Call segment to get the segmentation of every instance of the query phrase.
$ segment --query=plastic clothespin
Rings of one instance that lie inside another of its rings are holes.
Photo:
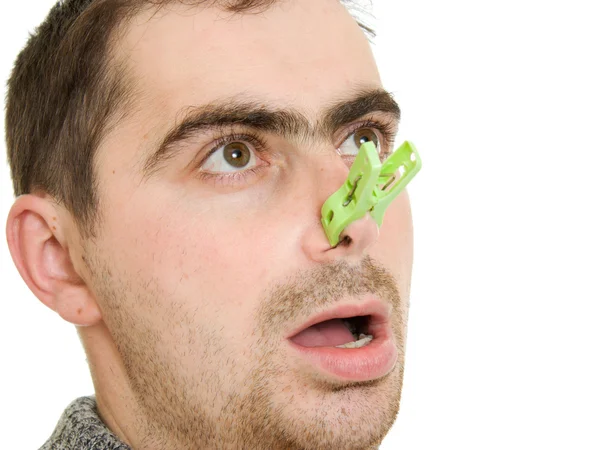
[[[406,140],[401,146],[382,163],[378,152],[373,142],[367,142],[362,145],[346,179],[344,183],[324,204],[321,211],[322,215],[321,221],[331,246],[338,246],[340,235],[349,224],[363,217],[369,211],[380,228],[382,226],[385,211],[392,201],[406,186],[418,172],[421,168],[421,160],[413,144]]]

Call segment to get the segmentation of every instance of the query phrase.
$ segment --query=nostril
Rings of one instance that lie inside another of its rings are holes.
[[[340,241],[338,245],[342,245],[344,249],[354,254],[361,254],[378,240],[379,234],[379,229],[377,224],[369,214],[366,214],[365,216],[349,224],[340,234]]]
[[[337,248],[338,246],[347,247],[351,245],[352,243],[352,239],[350,236],[346,235],[345,235],[335,247],[332,248]]]

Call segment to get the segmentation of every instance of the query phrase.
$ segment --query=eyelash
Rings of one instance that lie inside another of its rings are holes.
[[[380,133],[384,141],[379,143],[382,150],[381,157],[382,161],[386,159],[392,152],[390,147],[393,142],[395,134],[395,127],[390,123],[371,119],[367,119],[352,126],[345,136],[343,142],[354,133],[362,128],[372,128],[376,130]],[[200,168],[209,157],[222,147],[233,142],[243,141],[251,144],[258,154],[267,151],[267,143],[259,136],[253,133],[235,133],[220,137],[214,143],[212,149],[202,160],[199,165]],[[257,167],[239,172],[224,174],[217,174],[209,172],[197,171],[197,175],[202,181],[217,185],[235,185],[256,174],[263,169],[262,165]]]

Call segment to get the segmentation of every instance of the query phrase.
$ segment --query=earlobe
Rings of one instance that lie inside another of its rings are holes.
[[[30,289],[39,300],[66,320],[76,325],[89,326],[101,320],[101,315],[96,301],[86,284],[74,268],[57,205],[49,199],[31,195],[25,195],[18,198],[11,209],[7,222],[7,239],[12,258],[21,276]]]
[[[89,295],[82,295],[82,288],[65,284],[55,295],[55,310],[63,319],[78,326],[84,327],[96,324],[102,319],[101,314],[97,304]]]

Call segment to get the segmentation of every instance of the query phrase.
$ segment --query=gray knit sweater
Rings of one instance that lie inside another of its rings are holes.
[[[129,446],[119,440],[106,426],[99,417],[94,396],[77,398],[68,406],[61,416],[53,433],[40,450],[132,450]]]

